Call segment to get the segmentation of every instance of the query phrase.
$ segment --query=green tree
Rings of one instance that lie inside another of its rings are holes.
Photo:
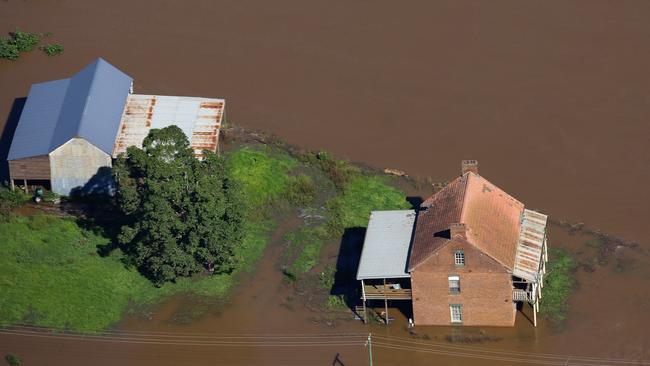
[[[242,242],[244,214],[240,189],[229,177],[222,158],[211,152],[205,152],[202,160],[196,159],[184,133],[176,125],[161,129],[153,129],[145,139],[142,148],[129,147],[126,154],[118,157],[114,168],[118,191],[118,203],[129,221],[122,229],[117,239],[143,273],[156,283],[171,281],[180,276],[189,276],[204,269],[223,273],[231,271],[234,265],[233,249]]]

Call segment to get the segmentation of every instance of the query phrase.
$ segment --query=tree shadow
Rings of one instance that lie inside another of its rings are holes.
[[[27,98],[25,97],[14,99],[11,109],[5,123],[4,128],[0,137],[0,181],[4,182],[9,180],[9,170],[7,158],[15,131]]]
[[[112,168],[108,166],[103,166],[98,168],[97,172],[82,186],[75,187],[71,191],[70,197],[77,197],[81,198],[85,197],[108,196],[114,196],[115,192],[115,181]]]
[[[98,235],[100,235],[109,239],[109,243],[105,244],[101,244],[97,246],[97,251],[100,256],[108,256],[111,252],[119,247],[119,243],[117,239],[125,220],[117,204],[114,196],[115,192],[115,183],[111,167],[104,166],[99,168],[96,173],[92,176],[84,186],[79,186],[72,189],[69,197],[61,202],[61,209],[64,211],[77,217],[77,222],[79,226]]]

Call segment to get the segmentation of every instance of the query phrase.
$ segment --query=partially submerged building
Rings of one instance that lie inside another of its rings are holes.
[[[387,317],[389,300],[409,301],[412,305],[414,325],[461,325],[514,326],[517,301],[532,304],[535,325],[547,262],[546,215],[525,208],[523,204],[479,175],[476,161],[463,161],[461,176],[424,201],[416,214],[414,210],[394,211],[376,211],[371,214],[360,262],[357,278],[361,282],[364,311],[368,300],[383,300]]]
[[[112,185],[110,169],[113,158],[130,146],[140,146],[150,129],[176,125],[184,131],[197,157],[201,157],[205,150],[216,151],[226,101],[220,99],[172,96],[141,95],[133,94],[133,79],[104,60],[99,58],[71,77],[32,85],[14,134],[8,156],[9,169],[11,184],[36,184],[49,186],[53,192],[67,196],[76,190],[83,192],[110,192]]]

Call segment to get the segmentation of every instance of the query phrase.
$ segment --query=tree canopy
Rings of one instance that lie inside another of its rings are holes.
[[[114,167],[117,185],[117,196],[120,208],[127,217],[127,224],[122,227],[118,241],[143,274],[156,283],[171,281],[180,276],[189,276],[205,269],[218,272],[230,272],[234,265],[233,249],[242,243],[244,211],[239,187],[229,178],[223,159],[212,152],[206,151],[202,160],[196,158],[184,133],[176,125],[160,129],[152,129],[140,148],[133,146],[117,158]]]

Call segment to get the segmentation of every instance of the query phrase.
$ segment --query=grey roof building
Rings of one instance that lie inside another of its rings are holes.
[[[139,145],[150,128],[158,128],[181,123],[198,157],[205,149],[215,151],[225,103],[223,99],[153,96],[140,96],[131,94],[133,79],[100,57],[69,78],[33,84],[16,128],[7,159],[12,183],[49,185],[52,191],[67,196],[77,189],[86,192],[110,191],[112,157],[116,151],[124,151],[128,145]],[[146,112],[137,110],[135,100],[153,101]],[[142,116],[141,120],[134,120],[135,116]],[[133,123],[142,122],[142,127]]]
[[[100,57],[70,78],[40,83],[32,85],[9,151],[8,160],[12,160],[49,154],[73,138],[82,138],[106,153],[111,154],[125,104],[130,91],[133,79],[101,58]]]

